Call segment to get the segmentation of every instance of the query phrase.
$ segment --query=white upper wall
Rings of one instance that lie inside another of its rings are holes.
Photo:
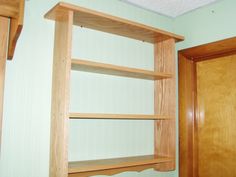
[[[184,14],[198,8],[208,5],[217,1],[220,1],[218,0],[120,0],[126,2],[127,2],[146,9],[153,11],[159,14],[160,14],[174,18]]]

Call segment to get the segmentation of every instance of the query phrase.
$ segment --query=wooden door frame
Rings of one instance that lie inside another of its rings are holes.
[[[216,58],[236,54],[236,37],[234,37],[194,47],[181,50],[178,53],[178,63],[179,81],[178,79],[179,87],[179,177],[198,177],[198,146],[197,119],[198,115],[196,114],[197,104],[197,99],[196,95],[197,91],[196,74],[196,63],[200,61],[213,59]]]

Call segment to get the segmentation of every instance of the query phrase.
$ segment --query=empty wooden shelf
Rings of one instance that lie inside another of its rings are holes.
[[[168,73],[161,73],[147,70],[132,68],[107,64],[95,62],[82,60],[77,59],[73,59],[72,62],[72,70],[76,70],[104,74],[120,76],[136,78],[152,80],[156,80],[170,78],[172,77],[172,74]]]
[[[84,177],[89,176],[93,174],[100,175],[108,175],[122,172],[123,171],[127,171],[127,167],[128,168],[132,171],[140,171],[151,168],[155,168],[155,165],[168,162],[172,160],[171,158],[161,157],[156,157],[153,155],[147,155],[145,156],[137,156],[131,157],[115,158],[109,159],[95,160],[83,161],[73,162],[69,162],[69,177]]]
[[[69,119],[126,119],[149,120],[167,120],[171,119],[171,118],[167,116],[155,115],[151,115],[127,114],[110,114],[92,113],[70,113],[69,117],[71,118]]]
[[[127,171],[141,171],[149,168],[153,168],[157,171],[170,171],[175,170],[175,158],[176,146],[175,142],[176,133],[175,129],[176,103],[176,81],[175,70],[176,66],[175,61],[175,42],[182,41],[184,38],[178,35],[145,25],[84,8],[69,4],[60,2],[45,15],[45,17],[56,21],[55,26],[54,58],[53,69],[52,97],[51,120],[51,137],[50,160],[50,177],[86,177],[94,175],[110,175]],[[113,119],[154,120],[154,138],[154,155],[111,159],[76,162],[68,162],[68,123],[69,119],[99,119]],[[122,114],[73,113],[69,113],[70,74],[72,70],[82,71],[134,78],[153,80],[154,84],[154,115]],[[130,38],[148,42],[154,44],[154,71],[127,67],[108,64],[77,59],[72,59],[71,54],[72,46],[72,29],[73,25],[81,26]]]

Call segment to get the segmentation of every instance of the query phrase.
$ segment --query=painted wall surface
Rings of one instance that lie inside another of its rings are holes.
[[[24,28],[18,42],[13,61],[7,63],[6,75],[4,109],[3,134],[0,167],[0,177],[48,177],[49,159],[50,118],[51,96],[51,86],[54,32],[54,21],[44,20],[43,16],[51,7],[57,3],[57,0],[30,0],[26,2],[25,20]],[[107,121],[101,120],[97,121],[77,120],[70,121],[69,154],[69,160],[79,160],[153,154],[153,121]],[[71,97],[71,111],[91,112],[153,114],[153,82],[149,81],[78,72],[72,72]],[[74,28],[73,53],[73,57],[105,62],[120,65],[149,69],[153,69],[153,45],[138,41],[77,27]],[[129,5],[116,0],[69,0],[69,2],[100,11],[171,31],[173,30],[173,20]],[[176,176],[176,172],[161,174],[149,169],[141,173],[131,172],[115,175],[118,177],[153,177],[158,175],[164,177]]]
[[[177,45],[179,49],[186,48],[219,40],[236,36],[236,20],[234,20],[236,17],[236,10],[235,12],[236,4],[236,0],[222,0],[213,4],[196,10],[192,12],[179,17],[174,20],[174,32],[179,33],[185,36],[185,41],[180,43]]]

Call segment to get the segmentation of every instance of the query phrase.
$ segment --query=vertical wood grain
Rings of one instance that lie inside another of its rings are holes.
[[[198,116],[196,116],[198,123],[197,130],[198,128],[198,167],[199,175],[196,177],[232,177],[236,176],[236,160],[235,162],[236,154],[236,123],[235,125],[236,112],[236,55],[229,55],[231,56],[222,57],[210,60],[202,61],[197,63],[197,103],[198,107],[196,110]]]
[[[154,108],[155,114],[166,115],[170,116],[173,120],[164,121],[166,120],[160,121],[155,121],[155,155],[159,156],[163,156],[172,157],[174,161],[157,165],[155,169],[159,171],[169,171],[175,169],[175,159],[176,143],[175,139],[176,133],[175,121],[176,115],[176,80],[175,49],[175,39],[170,39],[165,41],[154,44],[155,71],[160,72],[168,72],[173,74],[173,77],[170,79],[166,79],[158,81],[155,81],[154,102]]]
[[[9,23],[9,19],[5,17],[1,17],[0,15],[0,151],[1,149],[1,141],[2,127],[3,111],[4,87],[5,76],[6,58],[7,51],[8,33],[9,29],[8,28]]]
[[[51,128],[51,138],[50,161],[50,177],[67,177],[68,175],[68,131],[69,109],[69,85],[70,81],[71,59],[71,48],[73,16],[73,11],[68,11],[63,14],[60,21],[56,21],[55,26],[54,56],[53,67],[53,74],[52,93]]]
[[[197,136],[196,130],[194,127],[196,126],[195,119],[195,98],[196,94],[195,81],[196,74],[195,69],[195,62],[187,58],[180,54],[179,55],[179,82],[179,138],[179,164],[181,164],[179,168],[179,176],[184,177],[193,177],[196,175],[197,171],[195,167],[196,165],[194,161],[197,155],[196,150],[197,146],[196,143],[197,137],[194,138],[194,136]]]

